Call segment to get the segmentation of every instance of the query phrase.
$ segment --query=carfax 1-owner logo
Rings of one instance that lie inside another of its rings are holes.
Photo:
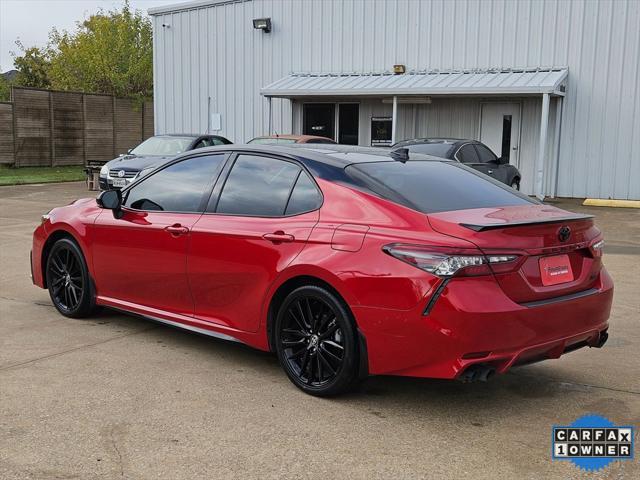
[[[596,471],[608,466],[611,462],[619,460],[632,460],[634,455],[634,426],[618,426],[606,418],[596,415],[589,415],[581,417],[571,424],[566,426],[554,426],[552,434],[552,460],[570,460],[577,466],[587,471]]]

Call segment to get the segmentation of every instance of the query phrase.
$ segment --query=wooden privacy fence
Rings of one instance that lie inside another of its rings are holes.
[[[18,166],[38,166],[83,165],[92,162],[105,162],[135,146],[145,139],[153,135],[153,105],[150,100],[138,105],[133,100],[105,95],[55,91],[18,87],[12,87],[12,103],[0,103],[0,163]]]

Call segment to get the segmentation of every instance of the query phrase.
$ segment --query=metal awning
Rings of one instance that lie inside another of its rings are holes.
[[[451,96],[462,95],[484,96],[491,95],[513,96],[550,94],[555,95],[564,95],[568,70],[564,67],[550,68],[497,70],[437,71],[410,72],[398,75],[390,73],[350,74],[291,74],[261,89],[260,93],[266,97],[294,98],[301,97],[336,96],[388,96],[419,95],[426,96],[447,95]]]

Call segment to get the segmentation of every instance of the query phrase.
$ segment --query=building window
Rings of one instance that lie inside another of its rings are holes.
[[[371,146],[391,146],[392,138],[392,117],[371,117]]]

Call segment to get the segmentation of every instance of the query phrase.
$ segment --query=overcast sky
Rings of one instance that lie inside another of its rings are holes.
[[[12,52],[18,51],[14,41],[19,38],[25,46],[44,46],[48,38],[48,33],[53,26],[61,30],[74,30],[75,22],[83,20],[100,9],[109,10],[122,6],[122,0],[0,0],[0,72],[14,69]],[[163,5],[181,3],[185,0],[130,0],[131,8],[143,11],[145,15],[148,8]]]

